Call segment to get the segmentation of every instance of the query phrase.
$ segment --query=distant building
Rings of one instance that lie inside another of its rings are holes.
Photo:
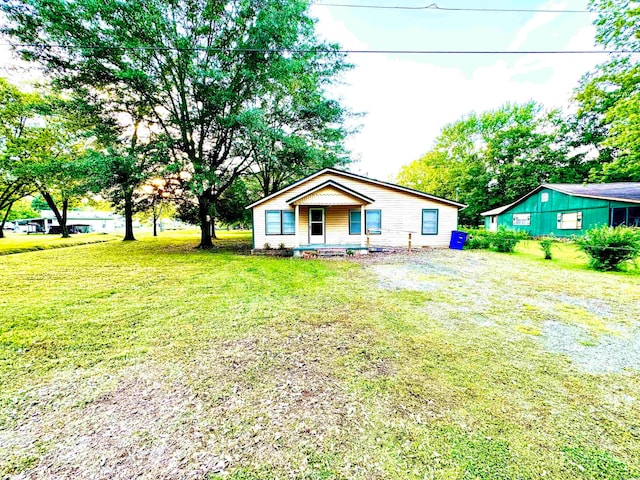
[[[496,230],[501,226],[514,230],[525,231],[534,236],[539,236],[552,234],[561,237],[580,235],[591,228],[603,225],[617,226],[622,225],[640,227],[640,182],[624,182],[620,183],[594,184],[543,184],[513,203],[481,213],[485,218],[485,229]]]
[[[86,211],[69,211],[67,214],[67,228],[72,233],[114,233],[124,229],[124,217],[108,212]],[[60,226],[52,210],[42,210],[39,218],[24,219],[16,221],[16,232],[27,233],[60,233]]]

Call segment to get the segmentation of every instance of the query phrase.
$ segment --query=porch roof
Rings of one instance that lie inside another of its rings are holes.
[[[321,184],[297,195],[286,202],[291,205],[322,206],[342,205],[353,206],[358,206],[373,203],[374,200],[333,180],[329,180]]]

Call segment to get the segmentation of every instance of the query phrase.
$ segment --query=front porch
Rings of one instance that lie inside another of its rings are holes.
[[[349,251],[358,252],[367,251],[368,246],[365,228],[365,207],[373,202],[372,199],[330,180],[314,187],[287,200],[288,204],[293,207],[294,253],[297,257],[303,251],[316,252],[320,255],[324,252],[331,254],[334,249],[336,253]]]
[[[345,256],[349,254],[348,252],[359,255],[366,254],[369,252],[369,248],[358,244],[310,244],[308,245],[301,245],[293,248],[294,257],[301,257],[305,256],[305,252],[311,253],[315,256],[323,257],[334,256]]]

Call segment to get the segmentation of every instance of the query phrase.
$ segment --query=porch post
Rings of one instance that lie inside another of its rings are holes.
[[[361,243],[360,246],[363,247],[365,246],[365,215],[364,204],[362,204],[360,209],[361,213],[361,223],[360,227],[361,231],[360,238]]]
[[[295,227],[294,232],[295,230],[294,241],[294,247],[298,247],[300,246],[299,235],[299,206],[297,203],[295,206]]]

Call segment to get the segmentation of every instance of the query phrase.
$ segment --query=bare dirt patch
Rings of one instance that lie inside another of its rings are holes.
[[[146,363],[122,370],[118,374],[80,378],[76,373],[58,377],[52,383],[30,392],[15,406],[16,422],[0,432],[0,453],[11,457],[11,463],[4,471],[11,479],[80,478],[109,479],[198,479],[243,468],[272,468],[289,472],[292,478],[306,478],[312,466],[308,457],[330,445],[340,445],[356,433],[363,412],[360,404],[330,372],[326,357],[320,353],[333,339],[332,327],[321,325],[307,332],[282,339],[249,337],[204,348],[176,363]],[[389,365],[380,365],[375,368],[384,374],[389,372]]]

